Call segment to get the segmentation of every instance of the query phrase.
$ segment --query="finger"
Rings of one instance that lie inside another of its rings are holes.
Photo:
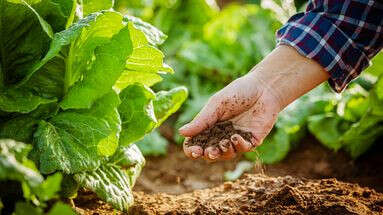
[[[231,146],[230,140],[226,139],[224,139],[220,141],[218,145],[220,150],[224,153],[228,151],[229,151],[229,147]]]
[[[203,158],[208,161],[216,161],[220,158],[221,154],[219,149],[215,146],[211,146],[207,147],[204,151],[204,155]]]
[[[261,145],[263,141],[258,139],[253,136],[252,138],[251,136],[251,144],[254,146],[252,147],[257,147]]]
[[[185,125],[179,129],[180,134],[187,137],[195,136],[196,135],[202,131],[210,127],[215,124],[218,120],[219,113],[220,109],[219,104],[217,97],[212,97],[196,117],[196,118],[189,123]]]
[[[225,140],[221,140],[219,144],[219,148],[221,149],[222,153],[221,157],[219,157],[223,160],[228,160],[233,159],[236,155],[236,153],[232,144],[231,145],[231,141],[227,139],[223,139]]]
[[[250,151],[253,147],[252,143],[243,139],[239,134],[235,134],[231,136],[231,140],[235,148],[238,152],[246,152]]]
[[[184,144],[183,145],[183,149],[186,156],[193,159],[196,159],[202,156],[203,156],[203,151],[202,147],[196,145],[190,146],[187,145],[187,141],[189,140],[185,140]]]

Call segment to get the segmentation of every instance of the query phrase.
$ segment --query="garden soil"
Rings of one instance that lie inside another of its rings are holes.
[[[200,160],[190,160],[185,157],[181,148],[171,144],[169,148],[169,153],[167,157],[148,158],[147,163],[134,189],[135,191],[136,202],[132,209],[131,213],[140,214],[231,214],[249,213],[258,214],[322,214],[383,214],[383,167],[382,144],[376,144],[371,151],[354,162],[343,152],[334,153],[324,148],[314,138],[306,138],[301,145],[291,152],[285,160],[279,164],[262,166],[256,165],[250,173],[234,183],[224,182],[223,173],[228,170],[233,170],[238,160],[225,162],[210,163]],[[82,214],[112,214],[112,208],[98,199],[91,192],[82,192],[75,201],[76,209]],[[340,181],[351,182],[346,183]]]
[[[218,148],[224,147],[227,150],[229,146],[219,146],[218,143],[223,140],[230,140],[233,134],[239,134],[245,140],[249,142],[251,141],[252,134],[249,132],[244,132],[240,130],[236,130],[233,126],[232,122],[228,121],[224,122],[216,123],[213,127],[205,130],[199,134],[191,138],[187,141],[186,145],[191,146],[197,145],[205,149],[210,146],[214,146]],[[230,145],[230,142],[225,143]]]
[[[135,204],[131,209],[130,214],[340,214],[344,215],[353,214],[379,214],[383,213],[383,194],[367,188],[362,188],[355,184],[346,183],[340,182],[335,179],[311,180],[298,179],[290,176],[280,177],[275,178],[262,175],[245,175],[243,178],[234,182],[227,182],[217,187],[209,189],[196,191],[176,196],[165,194],[156,194],[148,195],[141,192],[135,193]]]

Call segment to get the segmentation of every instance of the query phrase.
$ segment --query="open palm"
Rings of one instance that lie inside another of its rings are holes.
[[[276,120],[280,107],[278,99],[268,87],[261,81],[254,79],[251,74],[245,76],[234,81],[226,87],[211,97],[208,102],[194,120],[180,129],[180,132],[183,136],[190,137],[197,135],[202,131],[213,126],[216,122],[230,120],[233,124],[235,129],[241,130],[252,134],[251,142],[246,141],[238,133],[231,136],[230,140],[223,140],[216,146],[210,146],[205,149],[195,145],[191,146],[185,144],[190,138],[186,138],[184,145],[184,151],[187,156],[194,159],[201,157],[209,161],[224,160],[232,159],[239,152],[246,152],[261,144],[263,140],[268,134],[272,128]],[[232,144],[227,144],[228,141]]]

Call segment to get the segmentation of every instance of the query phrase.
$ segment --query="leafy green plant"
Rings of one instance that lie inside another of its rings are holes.
[[[15,210],[15,215],[34,214],[43,214],[43,208],[47,208],[47,201],[53,199],[57,199],[62,177],[62,173],[56,173],[47,177],[46,179],[40,174],[35,165],[27,156],[33,146],[9,139],[2,139],[0,142],[0,180],[13,180],[21,183],[24,195],[24,198],[35,204],[33,205],[28,202],[20,202],[16,203]],[[70,207],[59,202],[53,206],[53,208],[47,213],[51,215],[68,214],[75,214]],[[1,187],[2,190],[8,188],[4,187]]]
[[[33,184],[23,186],[26,199],[48,200],[58,189],[51,193],[44,193],[59,185],[63,174],[62,193],[69,197],[74,196],[78,187],[84,187],[93,191],[101,198],[119,210],[126,211],[133,203],[133,196],[131,190],[145,162],[141,153],[134,143],[159,126],[162,122],[179,108],[187,96],[187,88],[180,87],[168,91],[154,92],[149,87],[163,79],[160,74],[173,73],[172,69],[163,62],[164,55],[155,47],[163,42],[166,36],[154,27],[138,18],[121,14],[112,10],[113,1],[89,1],[51,0],[0,0],[0,138],[6,139],[10,138],[27,144],[24,151],[20,152],[26,158],[26,151],[31,150],[29,157],[35,162],[41,174],[50,175],[59,172],[59,176],[50,176],[43,181],[43,177],[36,171],[22,171],[22,164],[15,177],[6,179],[38,184],[51,188],[43,192],[35,189]],[[55,181],[57,185],[45,185],[51,181]],[[9,175],[11,170],[5,169],[4,174]],[[27,178],[22,177],[33,177],[34,181]],[[5,145],[0,150],[6,150]],[[0,168],[8,167],[3,164]],[[50,177],[60,178],[54,180]]]

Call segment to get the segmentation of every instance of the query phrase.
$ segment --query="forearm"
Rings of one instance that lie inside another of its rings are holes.
[[[252,69],[248,76],[256,82],[262,82],[270,88],[266,90],[271,90],[277,98],[280,103],[281,110],[298,98],[328,79],[329,75],[319,64],[312,60],[301,55],[292,47],[281,45],[276,48],[262,61]]]

